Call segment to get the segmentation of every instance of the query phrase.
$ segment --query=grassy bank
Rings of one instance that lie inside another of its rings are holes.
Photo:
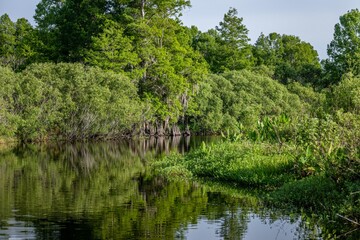
[[[187,179],[230,184],[236,188],[244,188],[261,189],[263,200],[269,204],[277,206],[293,208],[305,211],[309,214],[317,214],[320,225],[333,224],[334,226],[327,229],[325,233],[330,238],[337,236],[357,236],[358,232],[360,213],[360,191],[360,180],[355,178],[336,178],[332,173],[325,170],[319,172],[315,166],[313,171],[310,167],[306,167],[305,171],[299,170],[299,165],[305,153],[294,145],[283,145],[280,149],[278,145],[260,142],[245,141],[223,141],[214,145],[204,145],[198,149],[185,155],[175,154],[168,156],[153,163],[152,166],[156,173],[165,176],[170,179]],[[355,232],[347,234],[350,230]],[[332,229],[342,229],[341,231]]]
[[[269,144],[253,144],[250,142],[222,142],[215,145],[208,145],[204,144],[198,149],[184,156],[177,154],[170,155],[159,161],[154,163],[153,167],[157,169],[158,173],[172,178],[196,178],[198,177],[220,181],[232,182],[247,187],[269,187],[280,186],[285,182],[289,182],[294,180],[293,168],[294,163],[290,152],[291,148],[281,151]]]

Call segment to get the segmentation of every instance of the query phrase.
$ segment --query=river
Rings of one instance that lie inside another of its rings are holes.
[[[304,220],[300,215],[265,206],[254,191],[232,189],[220,184],[203,184],[186,181],[169,182],[158,176],[153,176],[148,166],[154,159],[176,151],[184,154],[199,146],[202,142],[217,141],[212,138],[190,137],[185,138],[134,140],[100,143],[55,144],[19,146],[11,149],[3,149],[0,154],[0,239],[207,239],[276,239],[280,240],[301,239],[320,239],[321,228]]]

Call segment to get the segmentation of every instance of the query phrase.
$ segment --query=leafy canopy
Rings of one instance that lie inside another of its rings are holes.
[[[346,73],[350,72],[356,75],[360,74],[360,11],[357,9],[353,9],[340,17],[340,22],[335,25],[333,39],[329,45],[327,51],[329,57],[325,63],[325,67],[329,75],[327,79],[328,83],[332,83],[340,81],[342,75]]]

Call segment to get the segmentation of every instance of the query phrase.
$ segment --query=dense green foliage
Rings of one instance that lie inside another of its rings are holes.
[[[244,128],[249,129],[254,129],[258,121],[266,116],[269,117],[279,116],[284,113],[295,118],[306,113],[306,107],[296,94],[290,93],[285,86],[275,81],[269,77],[256,73],[251,72],[247,70],[237,71],[228,72],[218,75],[211,75],[203,82],[199,86],[199,93],[194,101],[194,105],[196,104],[199,114],[190,118],[191,125],[194,130],[202,132],[219,132],[228,129],[231,131],[238,131]]]
[[[77,1],[71,0],[60,2],[52,0],[44,0],[39,3],[35,17],[38,24],[38,30],[41,34],[44,45],[44,54],[48,56],[51,61],[85,62],[91,65],[100,67],[105,70],[111,70],[117,72],[125,72],[137,84],[139,96],[152,106],[153,115],[143,118],[144,122],[149,122],[164,125],[164,129],[168,127],[169,123],[176,123],[183,114],[184,109],[191,94],[191,89],[207,71],[205,62],[199,53],[195,52],[190,45],[191,41],[184,27],[179,23],[178,16],[181,10],[189,5],[189,1],[113,1],[102,0],[98,1]]]
[[[331,239],[345,235],[350,239],[357,239],[357,224],[360,218],[359,199],[360,169],[359,126],[352,125],[349,131],[349,124],[359,123],[359,119],[355,120],[348,115],[346,119],[316,119],[306,120],[297,130],[293,129],[294,140],[289,140],[275,144],[278,139],[277,133],[280,128],[275,121],[261,122],[262,131],[258,132],[262,139],[253,139],[252,135],[236,134],[225,135],[225,140],[221,143],[210,145],[205,144],[200,148],[186,155],[173,154],[153,163],[153,167],[157,173],[170,179],[184,179],[182,178],[216,181],[230,184],[239,188],[258,188],[266,190],[264,198],[267,203],[283,207],[292,207],[304,209],[304,211],[318,216],[320,224],[336,229],[323,232],[322,237]],[[340,223],[342,227],[336,227]]]
[[[10,70],[1,68],[4,88],[1,92],[1,116],[0,126],[2,138],[15,136],[23,140],[38,140],[56,136],[69,139],[128,134],[163,135],[178,135],[183,131],[197,133],[218,133],[227,129],[232,132],[249,129],[258,135],[259,122],[272,121],[285,115],[289,126],[298,124],[304,118],[335,114],[340,108],[357,116],[358,94],[356,84],[359,41],[359,10],[352,10],[340,17],[340,23],[335,26],[334,39],[328,47],[329,57],[321,66],[317,53],[312,46],[295,36],[272,33],[267,36],[261,34],[253,46],[249,43],[248,30],[234,8],[230,8],[218,26],[206,32],[201,32],[194,26],[190,28],[184,27],[179,19],[182,10],[190,6],[190,1],[180,0],[159,1],[155,0],[120,1],[110,0],[88,1],[66,1],[42,0],[37,7],[35,17],[38,26],[33,27],[24,18],[13,23],[5,13],[0,19],[0,65],[19,73],[14,75]],[[36,65],[43,62],[52,62],[56,64],[63,62],[74,63],[74,66],[66,65],[74,73],[64,76],[63,65]],[[79,82],[73,80],[80,71],[86,72]],[[74,99],[74,91],[89,101]],[[338,87],[330,87],[329,84],[340,82]],[[87,66],[100,67],[96,71]],[[118,121],[120,115],[128,113]],[[118,80],[104,80],[113,77]],[[352,100],[345,100],[349,94]]]
[[[243,139],[245,143],[226,143],[204,149],[185,157],[168,158],[171,173],[207,177],[257,186],[278,186],[283,181],[289,182],[281,190],[285,192],[292,188],[293,180],[300,178],[300,187],[316,185],[320,178],[324,185],[319,185],[318,191],[326,191],[336,185],[341,196],[351,193],[356,196],[351,200],[344,201],[351,205],[358,204],[360,161],[360,10],[352,10],[340,17],[340,23],[335,25],[334,39],[328,46],[328,58],[320,62],[317,53],[312,46],[295,36],[272,33],[267,36],[262,34],[253,46],[249,43],[248,30],[234,8],[230,8],[218,26],[206,32],[199,31],[195,26],[187,29],[180,21],[181,11],[190,6],[190,1],[186,0],[79,0],[42,0],[37,7],[35,18],[37,26],[33,28],[25,18],[13,22],[5,13],[0,19],[0,140],[17,139],[24,141],[42,141],[50,139],[61,139],[72,140],[98,138],[114,138],[126,135],[178,135],[182,133],[218,134],[227,131],[232,141]],[[343,212],[358,223],[359,215],[358,207]],[[294,193],[295,199],[288,201],[303,204]],[[254,143],[250,148],[248,142]]]
[[[17,88],[17,84],[16,77],[15,73],[9,69],[0,66],[0,85],[2,86],[0,89],[0,136],[5,137],[9,137],[13,136],[14,132],[16,131],[17,125],[17,117],[15,111],[15,106],[13,97],[15,93],[15,89]]]
[[[360,74],[360,13],[358,9],[354,9],[340,17],[340,23],[336,24],[334,30],[334,38],[328,46],[328,52],[329,58],[325,62],[325,69],[328,75],[324,79],[328,81],[327,83],[334,83],[339,82],[343,74],[351,72],[356,75]]]
[[[15,23],[11,21],[8,15],[4,13],[4,15],[0,17],[0,65],[10,67],[15,70],[21,70],[27,65],[37,60],[39,57],[36,51],[36,46],[38,43],[36,32],[27,20],[23,18],[18,19]]]
[[[15,74],[6,68],[1,68],[1,82],[4,87],[0,95],[4,105],[9,110],[2,113],[1,130],[8,136],[15,136],[23,140],[43,140],[47,138],[68,139],[84,139],[98,136],[103,137],[114,137],[119,136],[131,128],[134,123],[139,122],[142,112],[142,105],[137,95],[135,85],[124,75],[103,71],[98,68],[86,67],[80,64],[34,64],[28,67],[25,71]]]
[[[237,10],[231,7],[230,10],[225,14],[222,22],[214,29],[212,29],[205,33],[193,29],[196,33],[193,37],[193,47],[202,53],[209,66],[210,70],[214,73],[220,73],[229,70],[239,70],[251,67],[253,64],[253,59],[251,51],[251,46],[249,43],[250,40],[247,35],[248,34],[248,30],[242,22],[242,18],[237,17]]]
[[[298,37],[286,35],[280,35],[276,33],[272,33],[267,36],[261,35],[255,43],[254,51],[257,61],[257,65],[264,65],[270,67],[275,72],[273,77],[283,83],[287,83],[293,80],[303,83],[308,83],[319,84],[321,76],[321,69],[319,61],[318,54],[309,43],[303,42]]]

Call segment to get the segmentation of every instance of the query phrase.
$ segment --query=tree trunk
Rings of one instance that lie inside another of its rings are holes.
[[[158,123],[157,121],[156,130],[156,135],[159,136],[163,136],[165,135],[165,131],[163,123],[160,121]]]
[[[143,20],[145,17],[145,10],[146,0],[142,0],[141,3],[141,16]]]
[[[189,127],[187,124],[185,130],[183,133],[184,136],[190,136],[191,134],[189,128]]]
[[[178,126],[174,124],[171,129],[170,135],[173,136],[181,136],[181,132],[179,127]]]

